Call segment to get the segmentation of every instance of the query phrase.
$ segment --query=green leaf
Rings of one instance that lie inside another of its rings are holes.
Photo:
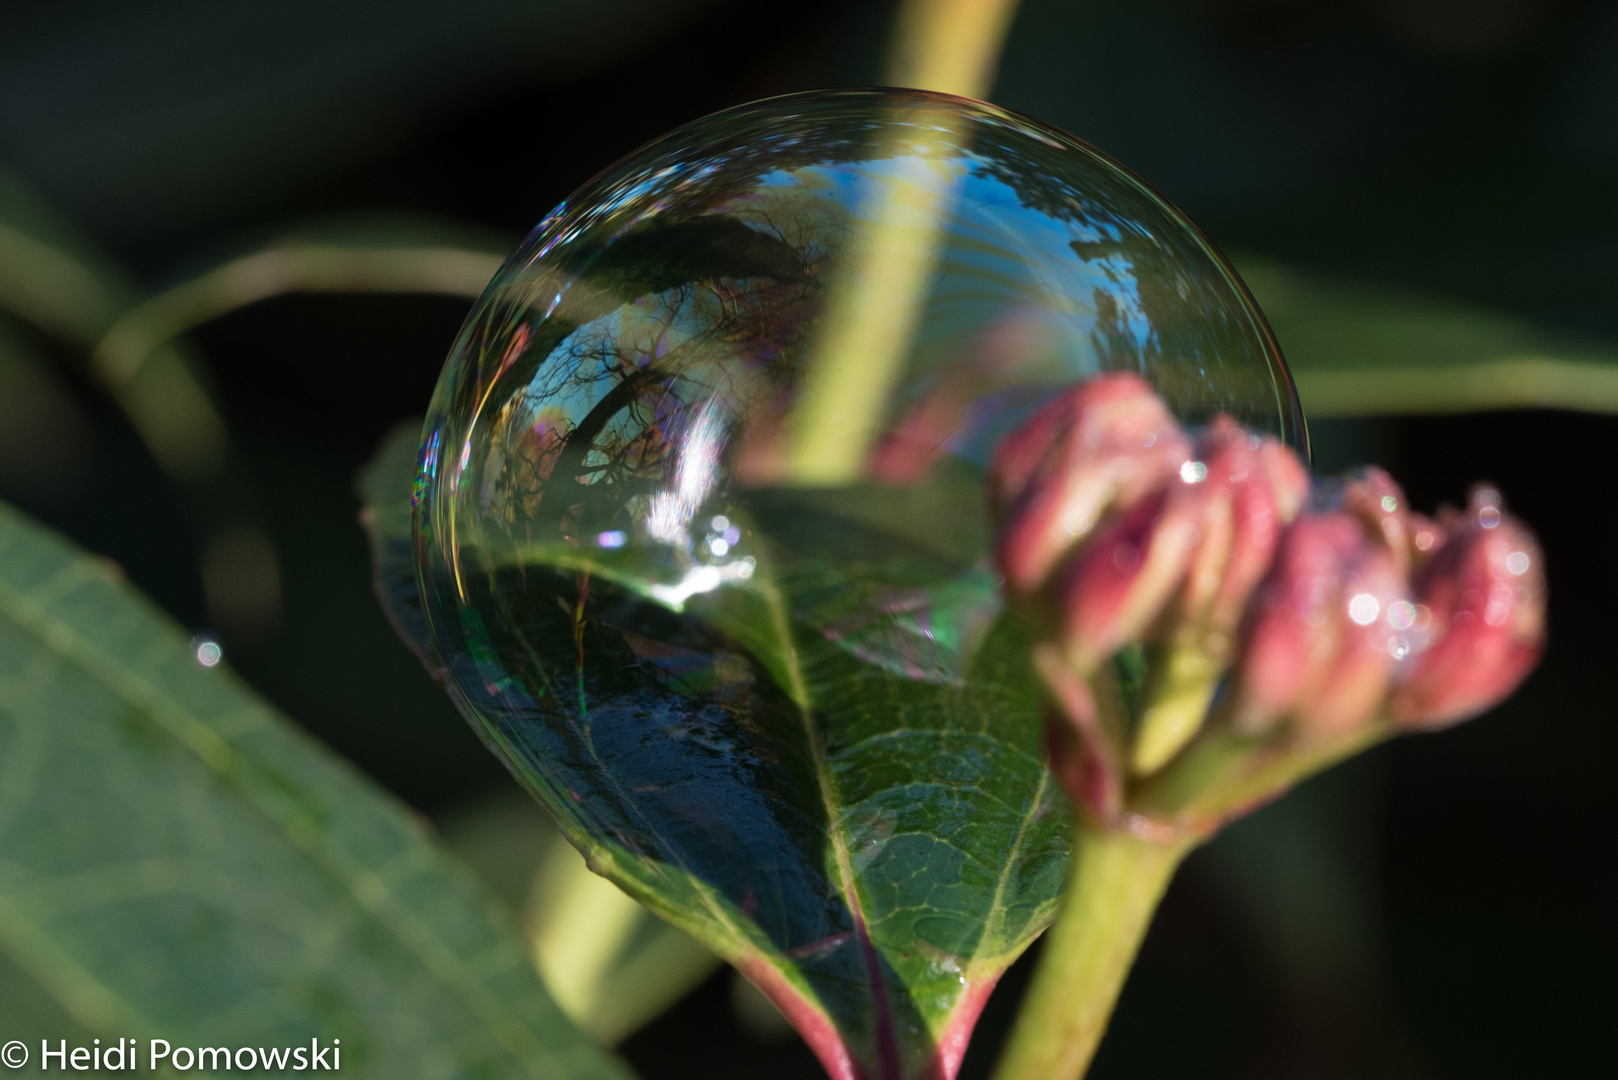
[[[1312,417],[1451,412],[1526,407],[1546,407],[1598,412],[1618,412],[1618,345],[1551,333],[1525,319],[1474,306],[1363,282],[1335,280],[1248,255],[1233,261],[1269,319],[1292,370],[1306,414]]]
[[[342,1039],[344,1068],[377,1077],[623,1078],[627,1072],[561,1016],[483,892],[434,849],[410,814],[261,703],[226,670],[200,667],[181,631],[119,580],[117,572],[0,503],[0,956],[0,973],[25,975],[77,1024],[104,1037],[161,1037],[179,1045],[277,1046]]]
[[[485,725],[451,682],[452,697],[598,872],[736,965],[774,999],[837,1077],[899,1078],[952,1075],[982,1004],[998,977],[1052,919],[1064,879],[1071,826],[1067,805],[1043,764],[1038,691],[1027,670],[1028,644],[1018,622],[998,616],[995,582],[980,564],[988,527],[955,533],[926,526],[927,509],[888,489],[755,492],[729,514],[761,554],[750,582],[682,596],[677,574],[636,562],[633,554],[535,543],[488,560],[502,586],[525,599],[523,619],[491,626],[469,609],[453,659],[462,686],[488,681],[524,711]],[[406,537],[378,544],[380,591],[407,635],[441,672],[404,567],[386,563],[411,553]],[[366,481],[373,498],[402,505],[411,480],[402,448],[393,447]],[[967,475],[937,489],[953,507],[982,505],[980,480]],[[405,516],[378,503],[370,511],[378,526]],[[519,668],[537,696],[503,678]],[[764,549],[762,535],[787,539]]]

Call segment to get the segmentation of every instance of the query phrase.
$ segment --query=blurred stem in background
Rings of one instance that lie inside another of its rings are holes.
[[[209,621],[233,644],[263,640],[276,630],[281,610],[281,571],[275,547],[253,511],[252,483],[232,462],[225,423],[181,341],[188,330],[252,303],[292,292],[445,294],[475,299],[498,267],[508,243],[468,229],[448,229],[421,221],[345,221],[287,236],[247,254],[227,260],[144,300],[113,266],[19,192],[0,188],[0,304],[89,356],[88,372],[113,395],[158,462],[187,496],[200,536],[201,576]]]
[[[273,545],[259,523],[247,478],[232,458],[226,425],[190,351],[166,338],[153,342],[140,369],[108,374],[91,364],[86,372],[108,391],[157,464],[174,482],[185,502],[201,547],[201,573],[210,619],[235,642],[268,636],[280,621],[280,567]],[[140,288],[120,267],[8,175],[0,174],[0,306],[78,356],[87,356],[120,315],[139,304]]]
[[[822,322],[824,329],[809,359],[802,402],[791,420],[785,472],[794,482],[815,485],[843,485],[859,478],[892,386],[911,347],[914,331],[938,258],[942,223],[950,214],[956,187],[954,156],[960,148],[958,134],[926,122],[923,103],[907,136],[931,144],[927,156],[911,158],[912,168],[886,172],[870,171],[867,199],[858,214],[868,225],[833,287]],[[886,80],[889,84],[980,98],[987,95],[1015,8],[1015,0],[906,0],[901,5],[890,48]]]
[[[1017,0],[902,0],[889,48],[886,76],[891,85],[924,89],[986,100],[997,72],[999,58],[1017,6]]]
[[[138,285],[68,223],[61,220],[12,177],[0,173],[0,305],[72,350],[88,353],[119,315],[139,300]],[[225,467],[229,447],[224,422],[193,368],[192,358],[174,348],[156,349],[141,377],[103,382],[164,470],[183,484],[201,484],[219,476]]]
[[[493,249],[481,250],[466,243],[423,244],[416,236],[424,227],[414,222],[401,222],[380,230],[368,227],[338,228],[325,236],[289,237],[260,250],[227,261],[155,295],[122,314],[96,345],[91,360],[92,369],[107,385],[121,386],[135,379],[161,346],[190,329],[249,304],[292,292],[441,294],[476,299],[487,286],[505,255]]]

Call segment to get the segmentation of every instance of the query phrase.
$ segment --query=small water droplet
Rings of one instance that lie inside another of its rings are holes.
[[[223,656],[223,650],[221,644],[210,635],[203,634],[192,637],[191,646],[194,657],[201,666],[211,668],[222,662]]]

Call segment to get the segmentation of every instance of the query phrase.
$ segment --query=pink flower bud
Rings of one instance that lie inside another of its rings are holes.
[[[1060,573],[1056,602],[1059,633],[1065,654],[1080,670],[1090,671],[1155,621],[1172,592],[1183,580],[1197,536],[1197,524],[1188,504],[1176,501],[1171,490],[1158,490],[1117,515],[1095,532]]]
[[[1413,554],[1412,521],[1402,489],[1387,472],[1374,466],[1363,469],[1344,484],[1341,499],[1341,509],[1359,519],[1373,536],[1380,536],[1394,556],[1401,572],[1407,572]]]
[[[1219,415],[1201,433],[1193,459],[1182,465],[1179,485],[1171,484],[1154,551],[1180,541],[1184,545],[1183,560],[1171,567],[1165,554],[1159,572],[1143,574],[1137,584],[1138,604],[1145,612],[1124,611],[1132,618],[1112,627],[1113,640],[1101,643],[1114,648],[1125,639],[1142,635],[1156,646],[1148,655],[1151,665],[1129,762],[1135,773],[1147,777],[1165,765],[1202,729],[1220,678],[1233,655],[1237,627],[1253,590],[1268,570],[1283,528],[1296,513],[1308,489],[1308,473],[1296,456],[1279,442],[1246,431],[1226,415]],[[1176,527],[1190,530],[1184,540],[1173,535]]]
[[[1130,373],[1108,373],[1066,391],[1035,414],[1000,444],[989,471],[989,503],[1000,525],[999,561],[1012,595],[1028,595],[1041,587],[1064,554],[1094,528],[1108,508],[1130,506],[1173,475],[1189,457],[1189,441],[1146,381]]]
[[[1230,717],[1238,729],[1256,733],[1290,717],[1304,734],[1322,736],[1344,733],[1371,717],[1384,699],[1395,664],[1412,648],[1403,632],[1415,617],[1395,554],[1381,536],[1368,536],[1363,520],[1342,510],[1303,515],[1286,530],[1270,573],[1254,597],[1244,636]]]
[[[1307,473],[1294,455],[1278,442],[1249,434],[1223,414],[1206,429],[1194,451],[1160,487],[1098,527],[1059,574],[1058,620],[1067,654],[1082,668],[1091,668],[1132,639],[1169,639],[1199,650],[1211,650],[1215,673],[1230,655],[1234,633],[1251,592],[1265,573],[1284,524],[1295,514],[1308,487]]]
[[[1404,727],[1434,730],[1485,711],[1513,691],[1538,662],[1545,640],[1545,591],[1543,558],[1532,532],[1519,520],[1503,513],[1496,490],[1478,487],[1465,514],[1452,511],[1442,521],[1449,535],[1418,570],[1413,587],[1421,616],[1427,623],[1428,647],[1416,657],[1394,693],[1391,704],[1394,720]]]
[[[1171,498],[1184,505],[1197,527],[1184,585],[1169,619],[1190,629],[1220,656],[1228,656],[1233,635],[1251,593],[1268,569],[1283,528],[1297,513],[1310,484],[1306,468],[1290,450],[1276,440],[1247,432],[1223,413],[1210,424],[1198,442],[1195,459],[1182,468],[1182,479],[1193,481],[1174,491]]]
[[[1391,548],[1373,543],[1360,556],[1344,577],[1334,616],[1341,631],[1340,645],[1312,691],[1300,702],[1295,718],[1301,732],[1311,736],[1343,735],[1372,718],[1384,703],[1394,671],[1412,648],[1410,639],[1402,630],[1414,616],[1406,578]]]

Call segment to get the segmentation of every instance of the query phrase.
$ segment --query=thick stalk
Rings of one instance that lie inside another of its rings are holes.
[[[1083,1076],[1106,1029],[1113,1007],[1168,881],[1191,844],[1185,841],[1158,844],[1123,832],[1103,833],[1081,823],[1078,827],[1070,879],[1057,920],[1048,933],[1034,978],[993,1080],[1076,1080]]]

